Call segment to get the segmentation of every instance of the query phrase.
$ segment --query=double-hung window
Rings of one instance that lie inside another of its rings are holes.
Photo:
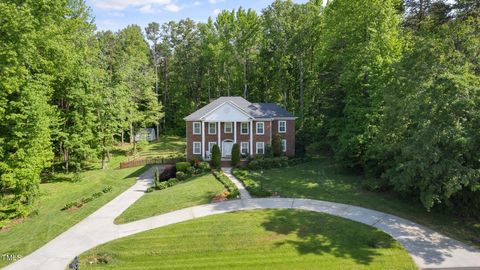
[[[201,142],[193,142],[193,154],[196,155],[200,155],[201,153]]]
[[[278,121],[278,132],[281,133],[286,133],[286,121]]]
[[[281,143],[282,147],[282,151],[285,152],[286,152],[287,148],[287,140],[286,139],[282,139]]]
[[[241,154],[245,155],[248,154],[249,150],[248,147],[249,149],[249,143],[247,142],[241,142]]]
[[[224,125],[224,133],[232,133],[233,131],[233,123],[231,122],[225,122]]]
[[[216,123],[214,122],[209,122],[208,129],[208,134],[216,134]]]
[[[201,134],[201,122],[193,122],[193,134],[197,135],[200,134]]]
[[[265,151],[264,146],[264,142],[256,142],[256,154],[264,154]]]
[[[256,134],[261,135],[265,134],[264,133],[264,122],[256,122]]]
[[[248,134],[249,134],[249,123],[247,122],[242,122],[241,125],[241,134],[245,135]]]

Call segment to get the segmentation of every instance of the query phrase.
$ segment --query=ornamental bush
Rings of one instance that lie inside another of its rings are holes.
[[[232,148],[231,157],[231,163],[233,167],[235,167],[239,164],[240,160],[240,148],[239,144],[235,143]]]
[[[214,168],[219,168],[221,165],[221,154],[219,146],[216,143],[212,148],[212,152],[211,167]]]
[[[279,157],[283,154],[282,143],[282,139],[280,135],[279,134],[275,134],[272,140],[272,146],[273,154],[275,157]]]
[[[171,178],[174,178],[176,175],[176,167],[172,165],[166,165],[162,173],[160,175],[159,181],[166,181]]]
[[[175,166],[176,166],[176,170],[178,171],[185,172],[185,174],[190,166],[191,168],[191,164],[188,162],[177,162]]]

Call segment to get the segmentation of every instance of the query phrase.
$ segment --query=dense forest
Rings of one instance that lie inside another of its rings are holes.
[[[305,4],[277,0],[257,14],[254,10],[241,9],[223,12],[204,23],[188,19],[160,24],[152,22],[144,30],[134,24],[116,32],[97,31],[89,9],[82,0],[52,0],[47,2],[31,0],[0,0],[0,191],[0,219],[27,214],[37,194],[41,173],[52,168],[52,164],[61,164],[64,170],[82,170],[90,161],[98,161],[106,168],[114,144],[132,139],[139,127],[155,126],[160,134],[185,134],[185,124],[182,118],[218,96],[239,95],[253,102],[277,102],[297,115],[297,153],[310,155],[329,154],[345,166],[366,175],[369,186],[375,190],[392,190],[421,201],[427,210],[435,208],[478,217],[480,208],[480,2],[476,0],[443,1],[439,0],[330,0],[324,7],[321,0],[311,0]]]

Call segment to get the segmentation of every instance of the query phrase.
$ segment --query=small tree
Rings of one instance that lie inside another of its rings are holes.
[[[231,162],[233,167],[235,167],[239,164],[240,158],[240,148],[239,144],[234,144],[232,148],[231,157]]]
[[[219,168],[221,164],[221,154],[219,146],[215,144],[212,148],[212,152],[211,167],[214,168]]]
[[[280,135],[278,134],[277,134],[273,137],[272,141],[273,155],[276,157],[278,157],[282,155],[282,139]]]

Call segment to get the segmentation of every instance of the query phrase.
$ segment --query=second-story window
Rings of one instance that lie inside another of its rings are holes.
[[[256,134],[263,135],[264,133],[264,122],[257,122],[256,125]]]
[[[201,123],[199,122],[193,122],[193,134],[201,134]]]
[[[286,133],[286,121],[279,121],[278,124],[278,132],[281,133]]]
[[[233,125],[233,123],[231,122],[225,122],[224,125],[224,133],[232,133]]]
[[[208,131],[209,129],[208,133],[211,134],[216,134],[216,123],[212,122],[210,122],[208,126],[209,127]]]
[[[242,122],[241,125],[241,134],[249,134],[249,123],[247,122]]]

